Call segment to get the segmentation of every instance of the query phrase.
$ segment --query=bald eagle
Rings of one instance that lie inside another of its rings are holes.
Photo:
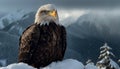
[[[18,62],[21,62],[26,63],[36,68],[43,67],[47,66],[48,65],[52,62],[57,61],[61,61],[63,58],[65,53],[66,47],[66,32],[65,27],[60,24],[59,25],[59,20],[58,16],[57,11],[54,5],[50,4],[46,4],[48,5],[44,5],[39,8],[35,16],[35,22],[26,29],[22,34],[20,38],[19,47]]]

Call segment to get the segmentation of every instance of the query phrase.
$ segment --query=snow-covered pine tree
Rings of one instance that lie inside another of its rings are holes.
[[[120,64],[120,59],[118,61]]]
[[[100,50],[100,56],[98,57],[100,61],[98,61],[96,65],[98,68],[99,69],[116,69],[111,63],[112,59],[110,57],[115,55],[111,52],[109,51],[113,49],[106,44],[108,43],[105,43],[104,46],[100,47],[101,52]]]
[[[89,59],[86,61],[86,65],[89,64],[94,64],[91,59]]]
[[[91,59],[88,59],[87,61],[84,69],[98,69],[94,64]]]

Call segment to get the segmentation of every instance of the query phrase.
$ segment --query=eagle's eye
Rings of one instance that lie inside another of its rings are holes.
[[[41,12],[42,14],[46,14],[50,11],[44,10],[42,10]]]

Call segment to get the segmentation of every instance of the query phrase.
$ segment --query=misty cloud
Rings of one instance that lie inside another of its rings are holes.
[[[6,10],[10,10],[8,11],[12,10],[21,9],[34,10],[38,9],[41,5],[50,3],[54,4],[58,7],[63,8],[71,8],[69,9],[74,8],[85,9],[89,9],[93,8],[97,9],[101,8],[99,9],[104,8],[119,8],[120,4],[120,0],[0,0],[0,7],[1,11],[4,10],[2,11]]]

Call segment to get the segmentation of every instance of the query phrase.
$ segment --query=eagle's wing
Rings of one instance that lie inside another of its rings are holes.
[[[34,24],[30,26],[25,30],[20,38],[20,41],[19,46],[20,44],[19,51],[19,55],[17,56],[19,56],[18,60],[19,62],[23,62],[28,63],[29,61],[30,59],[31,61],[31,58],[33,54],[33,53],[35,50],[37,46],[37,44],[39,40],[40,33],[38,25]]]
[[[61,40],[62,44],[61,42],[62,46],[62,52],[63,56],[64,56],[66,48],[67,43],[66,40],[66,31],[64,26],[61,26]]]

